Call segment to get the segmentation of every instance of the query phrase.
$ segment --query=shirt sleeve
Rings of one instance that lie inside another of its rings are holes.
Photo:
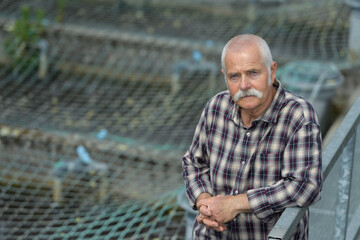
[[[212,194],[210,176],[209,158],[207,153],[206,138],[206,108],[202,114],[199,122],[196,128],[192,143],[182,160],[183,172],[183,177],[185,182],[187,195],[190,203],[194,210],[195,208],[196,200],[200,194],[206,192]]]
[[[274,213],[282,212],[287,207],[307,207],[316,202],[320,199],[320,193],[322,185],[321,152],[321,135],[319,125],[314,123],[309,123],[302,126],[291,138],[284,151],[282,169],[281,173],[282,179],[274,184],[263,188],[248,190],[247,194],[251,208],[256,216],[266,222],[270,221]]]

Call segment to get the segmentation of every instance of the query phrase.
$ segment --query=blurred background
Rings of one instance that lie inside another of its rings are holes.
[[[313,103],[320,118],[325,145],[355,99],[359,96],[360,50],[360,1],[330,0],[170,0],[0,0],[0,239],[185,239],[187,220],[184,207],[181,159],[190,143],[202,110],[209,98],[226,87],[221,71],[220,56],[222,48],[231,37],[243,33],[258,34],[267,41],[279,66],[277,77],[285,87]],[[322,228],[321,234],[311,230],[312,239],[326,239],[333,234],[331,225],[319,220],[311,224],[313,229]],[[316,218],[332,216],[331,201],[314,210]]]

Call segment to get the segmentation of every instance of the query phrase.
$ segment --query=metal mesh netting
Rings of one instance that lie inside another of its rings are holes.
[[[100,143],[83,138],[79,135],[62,137],[35,130],[26,130],[17,128],[1,127],[1,133],[2,139],[1,152],[1,221],[0,236],[7,239],[79,239],[83,238],[104,239],[113,239],[134,238],[138,239],[155,238],[166,239],[166,236],[178,236],[183,230],[182,212],[176,202],[176,194],[181,190],[180,183],[179,168],[178,164],[169,164],[164,157],[158,156],[152,160],[148,151],[144,152],[140,150],[128,150],[126,145],[104,140]],[[87,165],[73,150],[77,146],[86,147],[93,160]]]
[[[2,0],[0,4],[0,80],[0,124],[1,150],[0,237],[9,239],[183,239],[185,228],[184,214],[175,197],[183,190],[181,174],[181,157],[189,144],[202,109],[211,96],[226,87],[220,69],[220,53],[225,42],[234,35],[247,32],[261,35],[268,41],[275,59],[281,64],[291,60],[318,60],[346,64],[348,52],[348,27],[350,8],[342,1],[331,0],[315,1],[210,1],[166,1],[78,0],[74,1],[22,0]]]

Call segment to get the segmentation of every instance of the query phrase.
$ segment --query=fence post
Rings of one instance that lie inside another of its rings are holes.
[[[346,240],[346,232],[348,216],[348,211],[350,198],[350,194],[352,174],[352,165],[354,157],[355,143],[355,132],[349,140],[349,141],[343,150],[341,158],[340,167],[340,173],[338,185],[338,192],[336,209],[335,222],[335,229],[334,240]]]
[[[360,32],[360,0],[347,0],[345,1],[350,8],[351,6],[351,10],[349,22],[349,44],[348,42],[349,48],[349,60],[352,61],[356,61],[360,60],[360,44],[359,40]]]

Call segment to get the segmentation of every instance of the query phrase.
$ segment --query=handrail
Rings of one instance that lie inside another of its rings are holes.
[[[325,149],[322,154],[323,164],[323,171],[324,181],[325,181],[330,172],[349,142],[351,141],[352,149],[347,149],[354,151],[355,143],[355,137],[357,128],[360,122],[360,97],[359,97],[348,112],[337,130],[334,134],[330,141]],[[293,207],[285,209],[281,216],[268,236],[268,239],[277,239],[286,240],[290,238],[296,227],[303,216],[307,208]],[[341,231],[346,233],[346,228]],[[351,160],[353,162],[353,154]],[[346,213],[347,215],[347,208]]]

